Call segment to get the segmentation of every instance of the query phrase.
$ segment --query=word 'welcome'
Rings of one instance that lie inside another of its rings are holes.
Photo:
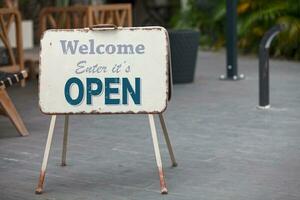
[[[144,54],[145,50],[145,46],[142,44],[135,45],[129,44],[95,44],[95,43],[94,39],[90,39],[88,43],[78,43],[81,41],[77,40],[68,41],[66,40],[60,40],[60,43],[62,48],[63,54],[67,54],[69,53],[73,55],[77,53],[82,54]]]
[[[104,85],[101,79],[95,78],[86,78],[86,93],[85,90],[84,84],[79,78],[73,77],[66,82],[64,90],[65,96],[66,101],[71,105],[77,105],[81,104],[86,95],[86,105],[92,105],[92,96],[101,96],[104,92],[104,101],[106,105],[128,104],[128,93],[129,93],[135,105],[136,104],[141,104],[141,83],[140,78],[135,78],[135,88],[134,90],[128,78],[104,78]],[[71,94],[71,88],[75,86],[79,87],[78,88],[78,95]],[[112,98],[111,96],[113,95],[118,97]],[[122,92],[120,95],[120,88]]]

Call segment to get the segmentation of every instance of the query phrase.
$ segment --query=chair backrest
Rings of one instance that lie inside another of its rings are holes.
[[[113,24],[117,26],[130,27],[132,26],[132,9],[131,4],[105,4],[107,5],[92,6],[91,9],[93,25],[98,24]]]
[[[89,6],[79,5],[64,7],[47,7],[43,9],[40,13],[40,28],[39,26],[40,36],[46,29],[65,29],[82,28],[90,26],[97,24],[114,24],[118,26],[132,26],[132,11],[131,4],[107,4],[105,5],[99,5]]]
[[[83,6],[77,5],[79,6],[61,7],[46,7],[41,10],[39,18],[39,22],[40,22],[39,26],[40,36],[45,30],[50,29],[63,29],[82,28],[88,26],[89,22],[92,19],[88,18],[90,17],[87,6]]]
[[[22,70],[24,70],[23,47],[22,35],[21,16],[19,11],[15,8],[0,8],[0,40],[8,57],[8,64],[4,66],[0,66],[0,70],[2,71],[9,72],[18,72]],[[15,26],[16,50],[14,51],[10,40],[10,36],[9,32],[12,27],[13,24]]]

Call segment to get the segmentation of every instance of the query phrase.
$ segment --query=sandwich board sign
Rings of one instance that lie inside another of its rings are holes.
[[[42,193],[45,174],[57,114],[65,115],[65,121],[62,160],[62,166],[66,165],[66,155],[68,132],[69,114],[148,114],[154,148],[155,156],[160,176],[161,193],[167,193],[154,121],[154,114],[158,114],[173,165],[177,166],[162,113],[166,108],[171,95],[171,66],[168,33],[163,27],[138,27],[124,28],[111,25],[98,25],[89,28],[79,29],[59,29],[46,31],[41,40],[39,94],[39,105],[42,112],[46,114],[52,115],[38,186],[36,190],[37,195]]]
[[[166,109],[169,90],[168,80],[169,66],[167,32],[160,28],[141,28],[137,29],[127,28],[123,28],[122,31],[109,29],[104,31],[91,31],[87,29],[63,31],[52,30],[46,31],[41,41],[40,90],[40,107],[43,112],[48,114],[95,113],[160,113]]]

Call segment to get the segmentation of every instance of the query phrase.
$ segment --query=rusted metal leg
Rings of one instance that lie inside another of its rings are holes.
[[[154,118],[153,114],[149,114],[149,120],[151,131],[152,138],[154,149],[156,161],[159,173],[160,182],[161,194],[166,194],[168,193],[164,176],[162,164],[160,152],[157,136],[157,132],[156,131]]]
[[[66,155],[67,151],[68,135],[68,131],[69,119],[69,115],[65,115],[64,131],[63,142],[62,157],[61,167],[62,166],[66,166]]]
[[[174,155],[172,146],[170,140],[167,129],[164,119],[162,112],[161,114],[160,112],[159,117],[164,136],[168,149],[170,157],[172,162],[172,166],[175,167],[178,165],[175,159],[175,156]]]
[[[52,141],[52,138],[54,130],[56,119],[56,115],[52,115],[51,119],[50,126],[47,139],[44,155],[41,169],[40,174],[38,185],[35,192],[37,194],[42,194],[43,190],[43,186],[44,182],[46,169],[48,161],[50,149]]]

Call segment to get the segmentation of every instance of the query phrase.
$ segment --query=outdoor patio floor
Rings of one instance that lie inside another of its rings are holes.
[[[31,134],[27,137],[20,137],[7,118],[0,117],[0,200],[29,200],[38,199],[61,200],[123,200],[127,199],[138,200],[160,199],[185,200],[300,200],[300,63],[295,62],[271,60],[271,110],[260,110],[256,108],[258,100],[258,60],[254,57],[239,57],[239,71],[245,74],[246,79],[241,81],[219,81],[218,76],[225,72],[225,53],[200,52],[198,58],[196,78],[194,84],[175,85],[172,99],[165,114],[170,136],[178,163],[178,168],[171,168],[167,150],[160,128],[158,133],[169,194],[164,196],[159,193],[159,182],[147,115],[90,115],[70,117],[70,136],[67,163],[66,167],[59,166],[60,162],[63,130],[63,117],[59,115],[46,175],[44,195],[35,195],[34,191],[37,183],[50,120],[50,116],[41,113],[38,106],[38,90],[36,81],[30,81],[25,88],[15,87],[7,89]]]

